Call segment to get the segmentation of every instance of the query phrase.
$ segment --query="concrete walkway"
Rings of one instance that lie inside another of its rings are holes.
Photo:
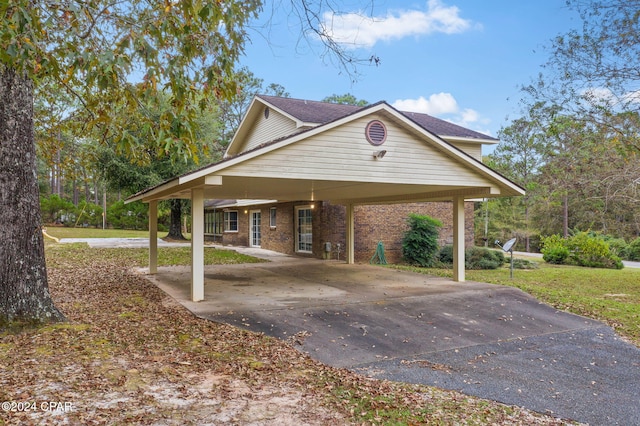
[[[346,368],[376,378],[432,385],[531,409],[563,418],[598,425],[640,425],[640,350],[619,338],[611,328],[599,322],[553,309],[517,289],[474,282],[458,283],[445,279],[368,265],[347,265],[339,262],[297,258],[250,248],[252,254],[270,259],[269,263],[205,267],[205,301],[196,303],[189,301],[189,267],[159,268],[159,273],[148,278],[198,316],[248,329],[286,340],[312,357],[329,365]]]
[[[149,238],[63,238],[58,242],[62,244],[81,243],[85,243],[94,248],[149,248]],[[190,242],[167,242],[161,239],[158,239],[158,247],[190,247]]]

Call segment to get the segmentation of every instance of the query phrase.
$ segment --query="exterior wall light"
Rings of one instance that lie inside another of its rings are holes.
[[[387,151],[385,150],[379,150],[381,151],[377,151],[373,152],[373,158],[376,159],[376,160],[381,159],[386,155]]]

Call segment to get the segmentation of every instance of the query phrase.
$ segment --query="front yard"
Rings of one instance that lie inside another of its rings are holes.
[[[130,268],[144,265],[147,251],[143,249],[91,249],[83,245],[48,245],[47,252],[51,292],[57,305],[67,316],[69,322],[41,327],[0,331],[0,418],[0,424],[233,424],[246,425],[269,424],[288,425],[311,424],[325,425],[362,424],[499,424],[503,425],[564,424],[559,420],[522,409],[430,387],[407,385],[367,379],[347,371],[324,366],[300,353],[287,343],[225,325],[198,319],[141,276],[132,272]],[[222,250],[208,249],[209,262],[245,262],[247,258],[236,258]],[[181,263],[181,248],[170,248],[161,257],[160,263]]]

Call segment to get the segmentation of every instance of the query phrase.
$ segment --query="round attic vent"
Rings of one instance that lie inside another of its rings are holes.
[[[385,141],[387,136],[387,131],[385,125],[381,121],[377,120],[373,120],[367,124],[365,131],[365,135],[368,142],[376,146],[382,145]]]
[[[269,118],[270,111],[269,107],[265,107],[264,112],[264,118],[267,119]]]

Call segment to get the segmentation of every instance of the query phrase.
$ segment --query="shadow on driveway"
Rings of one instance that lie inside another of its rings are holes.
[[[599,322],[557,310],[514,288],[474,282],[457,283],[447,279],[368,265],[357,265],[281,256],[268,263],[206,267],[205,273],[205,301],[196,303],[189,301],[190,268],[159,268],[159,274],[147,277],[199,317],[230,324],[286,340],[315,359],[332,366],[346,368],[371,377],[436,386],[531,409],[559,417],[597,425],[640,424],[640,350],[622,340],[607,326]]]

